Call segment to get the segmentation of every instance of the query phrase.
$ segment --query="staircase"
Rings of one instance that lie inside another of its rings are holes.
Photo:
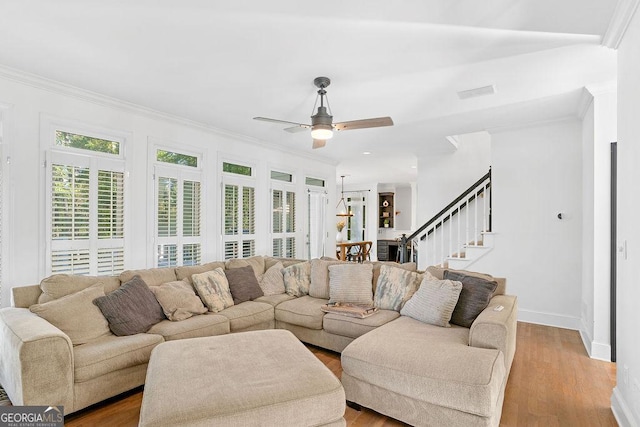
[[[408,237],[402,236],[401,245],[406,245],[410,248],[411,258],[417,261],[419,269],[423,269],[430,265],[437,265],[454,269],[465,269],[492,250],[494,237],[491,231],[491,169],[490,171],[477,181],[426,223]],[[406,253],[400,249],[401,254]]]

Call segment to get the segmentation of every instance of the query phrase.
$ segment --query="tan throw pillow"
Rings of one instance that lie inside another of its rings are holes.
[[[57,299],[80,291],[98,283],[103,284],[106,295],[120,286],[120,281],[118,277],[108,276],[87,276],[63,274],[56,274],[46,278],[41,281],[40,286],[42,293],[39,297],[38,303],[43,303]]]
[[[197,296],[189,278],[184,278],[183,280],[170,282],[161,285],[149,287],[162,307],[164,313],[169,320],[174,321],[180,321],[191,317],[194,315],[206,313],[207,309],[203,304],[200,298]]]
[[[460,282],[447,280],[430,280],[429,277],[425,277],[419,288],[400,310],[400,314],[411,317],[425,323],[443,327],[450,327],[450,320],[463,286]]]
[[[253,268],[256,277],[259,281],[265,271],[265,260],[263,256],[254,256],[247,258],[235,259],[231,259],[227,260],[226,265],[226,269],[232,269],[250,266]]]
[[[274,295],[284,294],[285,292],[284,280],[282,270],[284,267],[282,263],[278,261],[278,262],[269,268],[265,273],[262,278],[259,284],[265,296]]]
[[[308,295],[310,284],[310,262],[305,262],[292,265],[284,268],[283,273],[285,292],[290,295],[296,297]]]
[[[130,282],[135,276],[139,276],[145,282],[147,286],[154,286],[177,280],[175,268],[171,267],[165,267],[163,268],[154,268],[135,270],[127,270],[121,273],[119,278],[122,283]]]
[[[329,303],[349,303],[361,305],[373,305],[373,296],[371,288],[372,272],[372,264],[367,264],[344,263],[337,265],[333,265],[329,267],[330,288],[330,296]]]
[[[152,326],[166,318],[162,308],[152,292],[140,276],[136,275],[132,279],[110,294],[96,298],[94,302],[108,321],[110,330],[117,336],[127,336],[147,332]]]
[[[309,295],[316,298],[329,299],[330,295],[329,282],[329,266],[343,263],[343,261],[318,259],[313,259],[309,262],[311,266]]]
[[[104,286],[99,283],[80,291],[45,303],[32,305],[29,310],[51,323],[63,332],[70,338],[73,345],[80,345],[110,333],[108,323],[98,307],[94,305],[93,300],[104,295]]]
[[[409,271],[395,266],[387,265],[381,265],[374,298],[374,305],[380,309],[400,311],[403,305],[409,300],[419,287],[422,280],[422,275],[416,272]]]
[[[194,274],[199,274],[205,272],[214,270],[216,268],[225,268],[225,262],[220,261],[218,262],[212,262],[200,265],[188,266],[181,266],[175,268],[175,272],[177,280],[182,280],[187,278],[191,284],[191,276]]]
[[[203,273],[192,275],[193,285],[202,301],[210,312],[218,312],[234,305],[232,296],[229,288],[229,284],[224,271],[222,268],[216,268],[215,270]]]
[[[253,269],[250,265],[245,267],[236,268],[225,270],[230,292],[235,306],[244,302],[249,301],[264,295],[259,285]]]

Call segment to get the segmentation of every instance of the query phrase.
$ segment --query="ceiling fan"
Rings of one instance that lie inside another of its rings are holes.
[[[394,121],[389,117],[381,117],[368,119],[364,119],[338,123],[333,123],[333,117],[328,103],[328,99],[326,89],[330,84],[330,79],[326,77],[316,77],[313,82],[315,86],[319,88],[314,111],[317,104],[317,98],[321,99],[316,113],[311,115],[311,124],[305,124],[281,120],[262,117],[254,117],[254,119],[268,122],[288,124],[293,126],[283,130],[294,133],[310,129],[313,140],[312,149],[320,148],[325,146],[327,140],[333,137],[333,130],[339,131],[388,126],[392,126]],[[325,99],[327,104],[325,107]],[[326,111],[329,107],[329,112]]]

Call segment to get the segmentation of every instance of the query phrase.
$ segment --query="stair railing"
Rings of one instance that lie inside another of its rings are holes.
[[[491,168],[487,173],[457,197],[443,209],[426,222],[408,237],[403,233],[399,243],[399,263],[407,262],[406,255],[414,260],[415,240],[419,235],[419,250],[428,252],[424,257],[431,265],[439,264],[444,267],[445,258],[462,258],[462,251],[465,246],[478,246],[481,233],[491,231],[492,224],[491,215]],[[406,251],[409,243],[411,251]]]

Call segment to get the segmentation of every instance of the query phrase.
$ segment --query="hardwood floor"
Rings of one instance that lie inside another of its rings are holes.
[[[506,390],[500,426],[618,426],[610,408],[610,398],[616,379],[616,364],[590,359],[587,355],[578,332],[569,330],[518,322],[517,348]],[[141,388],[66,417],[65,423],[67,427],[92,426],[137,426],[142,396]],[[361,412],[347,407],[345,417],[349,426],[374,426],[381,427],[406,425],[398,421],[364,408]],[[339,354],[313,347],[308,348],[337,376],[342,375]]]

